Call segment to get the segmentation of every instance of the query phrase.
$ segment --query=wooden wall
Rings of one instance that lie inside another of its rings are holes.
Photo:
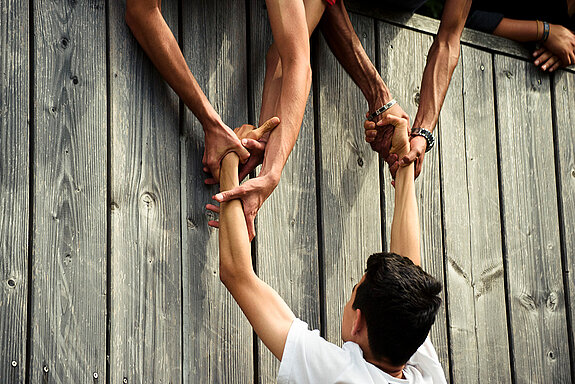
[[[6,0],[0,4],[0,244],[0,381],[4,383],[175,383],[274,382],[279,364],[258,340],[218,277],[217,231],[206,226],[211,216],[204,207],[216,189],[204,185],[201,167],[203,129],[158,74],[124,23],[124,1],[21,2]],[[437,129],[438,147],[426,155],[424,170],[416,184],[420,209],[424,268],[444,282],[443,304],[431,335],[450,383],[569,383],[574,377],[574,281],[569,272],[575,268],[575,72],[564,69],[551,76],[535,70],[522,46],[468,30]],[[368,105],[319,35],[312,38],[314,82],[300,136],[283,174],[281,183],[260,211],[253,250],[257,273],[281,294],[296,314],[334,343],[340,343],[340,313],[370,254],[387,247],[394,203],[388,170],[364,141],[362,121]],[[228,126],[257,121],[270,31],[263,0],[162,1],[162,11],[200,85]],[[437,22],[424,17],[386,14],[351,1],[352,20],[363,45],[402,107],[413,119],[418,105],[420,80]]]

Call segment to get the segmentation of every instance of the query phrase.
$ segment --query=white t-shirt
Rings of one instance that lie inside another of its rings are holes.
[[[403,371],[405,379],[396,379],[365,360],[360,346],[353,342],[345,342],[341,348],[323,339],[317,330],[310,331],[307,324],[299,319],[295,319],[290,328],[278,374],[278,384],[305,383],[315,384],[328,383],[357,383],[368,384],[372,383],[399,384],[446,384],[446,380],[435,350],[428,337],[407,363]]]

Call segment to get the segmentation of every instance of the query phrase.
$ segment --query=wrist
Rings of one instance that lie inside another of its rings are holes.
[[[367,99],[369,108],[369,112],[370,114],[387,103],[393,98],[389,90],[385,85],[381,79],[374,85]]]
[[[222,129],[226,129],[227,127],[215,110],[211,109],[212,110],[207,110],[201,114],[196,116],[200,122],[202,126],[205,133],[217,131]]]

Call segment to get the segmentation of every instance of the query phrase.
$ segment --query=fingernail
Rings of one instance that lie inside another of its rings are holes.
[[[220,193],[216,194],[213,198],[218,201],[220,201],[223,197],[224,196]]]
[[[247,144],[247,139],[242,139],[242,144],[245,145]]]
[[[538,65],[539,63],[539,62],[537,59],[535,62],[535,65]]]

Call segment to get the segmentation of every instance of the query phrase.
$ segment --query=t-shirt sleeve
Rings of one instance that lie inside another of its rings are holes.
[[[349,363],[349,356],[344,350],[322,338],[317,330],[310,331],[307,324],[296,318],[290,328],[287,338],[278,374],[278,384],[299,383],[314,383],[333,382],[335,379]]]
[[[472,11],[466,23],[466,27],[488,33],[492,34],[499,24],[504,16],[502,13],[484,11],[476,10]]]

